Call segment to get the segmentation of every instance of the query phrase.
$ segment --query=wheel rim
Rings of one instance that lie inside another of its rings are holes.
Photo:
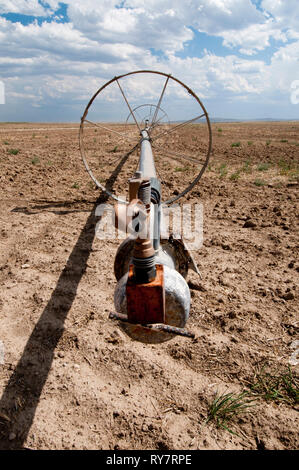
[[[119,202],[128,203],[125,199],[113,194],[112,190],[103,184],[94,174],[88,162],[88,157],[84,139],[84,131],[87,125],[91,124],[92,127],[105,129],[114,135],[129,140],[128,135],[124,136],[121,132],[117,131],[111,127],[107,127],[106,123],[101,124],[87,120],[87,117],[92,105],[100,94],[115,82],[118,86],[120,91],[128,108],[129,114],[125,123],[127,125],[128,118],[133,117],[136,131],[140,131],[140,125],[136,117],[138,110],[146,106],[154,108],[151,125],[157,121],[160,111],[166,115],[169,123],[169,119],[161,104],[165,96],[166,90],[170,83],[176,86],[181,86],[187,95],[193,98],[200,108],[201,112],[193,118],[169,125],[168,129],[163,130],[160,125],[160,133],[157,133],[158,126],[151,128],[152,134],[150,130],[152,145],[155,156],[155,152],[163,154],[165,159],[174,158],[178,160],[184,158],[188,160],[193,164],[200,165],[200,169],[196,175],[182,191],[176,191],[173,197],[168,198],[163,204],[169,205],[186,195],[197,184],[208,165],[212,147],[212,137],[211,126],[208,114],[203,104],[196,94],[186,85],[178,79],[168,74],[161,72],[149,70],[140,70],[117,76],[107,82],[101,87],[97,91],[92,97],[86,107],[81,120],[79,136],[79,143],[81,155],[86,170],[93,181],[99,188],[111,197]],[[207,136],[204,155],[200,155],[201,160],[197,160],[191,155],[180,155],[174,152],[169,152],[167,140],[166,143],[167,149],[161,149],[161,143],[163,138],[169,139],[172,133],[175,137],[179,130],[202,119],[206,120],[201,122],[206,125]],[[165,81],[163,87],[158,103],[149,103],[131,107],[129,101],[122,88],[121,80],[133,76],[138,76],[141,74],[151,74],[165,77]],[[122,157],[125,161],[139,148],[139,134],[136,140]]]

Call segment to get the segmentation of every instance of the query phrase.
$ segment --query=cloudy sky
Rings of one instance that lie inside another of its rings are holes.
[[[212,117],[253,119],[258,118],[272,118],[299,119],[299,94],[295,92],[299,84],[299,0],[72,0],[62,2],[56,0],[0,0],[0,80],[5,88],[5,104],[0,104],[0,121],[65,121],[78,122],[89,99],[100,86],[115,76],[135,70],[150,69],[162,71],[182,80],[198,94]],[[183,106],[174,118],[178,119]]]

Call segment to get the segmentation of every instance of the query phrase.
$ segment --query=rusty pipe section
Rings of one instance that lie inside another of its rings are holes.
[[[150,213],[151,191],[151,187],[149,179],[143,179],[138,189],[138,195],[139,199],[145,208],[145,214],[141,211],[138,215],[138,231],[134,246],[133,255],[134,279],[137,284],[148,283],[154,280],[156,276],[155,253],[150,237]]]
[[[150,180],[141,178],[139,173],[129,180],[129,187],[130,203],[127,205],[115,205],[115,223],[116,227],[126,232],[129,231],[132,238],[134,238],[134,247],[132,255],[132,263],[134,268],[133,272],[135,284],[148,283],[154,280],[156,275],[155,258],[155,250],[151,238],[151,187]]]

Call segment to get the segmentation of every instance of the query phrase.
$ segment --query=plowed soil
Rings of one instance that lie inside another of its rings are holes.
[[[213,418],[208,421],[210,405],[218,394],[249,392],[261,371],[267,371],[273,377],[288,370],[296,379],[298,340],[298,198],[299,122],[271,123],[237,123],[213,124],[213,151],[208,168],[199,183],[182,202],[202,202],[204,209],[204,243],[201,249],[193,253],[203,278],[190,270],[188,276],[192,302],[188,328],[196,334],[195,340],[176,336],[164,343],[151,345],[131,340],[108,316],[113,307],[113,296],[116,283],[113,272],[113,262],[119,240],[98,240],[95,233],[97,203],[109,201],[95,186],[85,171],[79,153],[78,124],[0,124],[1,195],[0,260],[0,338],[4,356],[0,369],[0,449],[298,449],[298,409],[291,395],[267,396],[257,393],[254,405],[241,414],[234,414],[224,429]],[[189,184],[195,175],[194,165],[179,158],[163,159],[159,173],[170,196]],[[118,164],[123,150],[98,131],[92,139],[100,139],[112,159],[101,167],[102,182],[109,180],[110,188],[127,193],[127,178],[132,175],[133,167],[130,163],[111,179],[112,163]],[[195,126],[184,129],[186,140],[190,139],[190,153],[197,142],[192,137]],[[174,139],[175,152],[182,151]]]

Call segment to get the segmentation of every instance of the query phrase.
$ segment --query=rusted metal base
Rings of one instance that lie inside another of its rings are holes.
[[[137,283],[134,274],[133,265],[130,265],[128,279],[126,287],[128,322],[141,324],[160,323],[165,323],[165,301],[164,284],[163,265],[156,265],[156,275],[155,279],[147,283]]]
[[[195,334],[192,333],[185,329],[172,326],[159,323],[161,324],[142,324],[140,325],[144,328],[152,329],[150,330],[162,331],[170,334],[183,336],[186,337],[193,339],[195,338]],[[131,323],[126,315],[117,313],[115,312],[110,312],[109,315],[109,319],[121,321],[127,323]]]

